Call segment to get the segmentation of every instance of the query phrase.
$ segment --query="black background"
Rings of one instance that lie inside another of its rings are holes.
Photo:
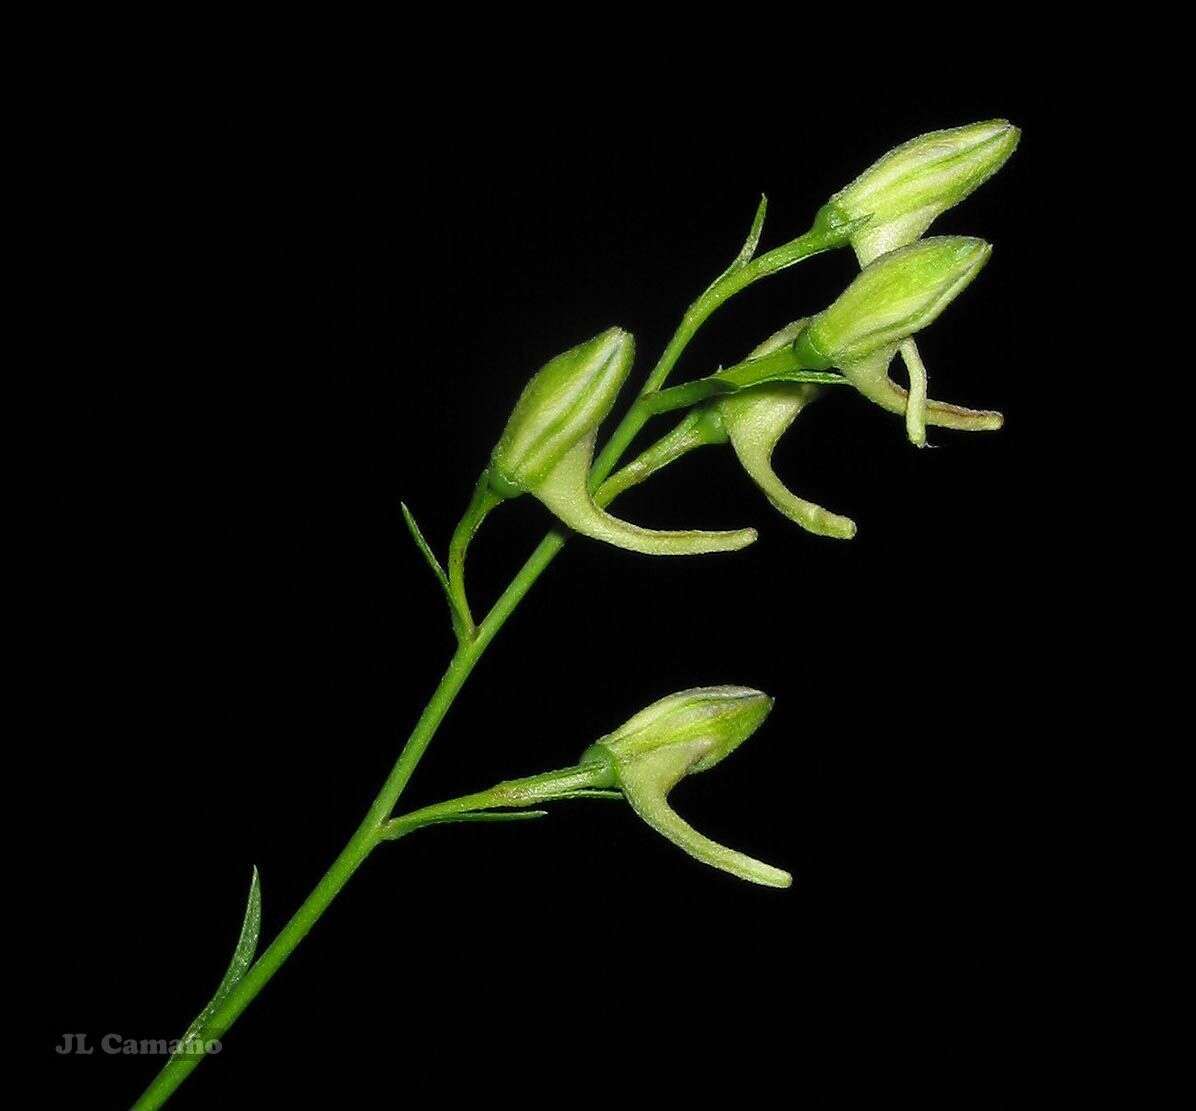
[[[403,800],[412,806],[570,762],[593,740],[660,695],[695,684],[748,683],[777,696],[771,720],[731,761],[678,787],[674,803],[699,829],[796,874],[789,892],[756,889],[690,861],[614,803],[560,804],[539,824],[436,828],[378,851],[177,1099],[178,1108],[305,1104],[325,1084],[347,1085],[350,1107],[446,1093],[531,1098],[576,1082],[624,1086],[632,1059],[646,1088],[736,1077],[746,1099],[784,1075],[799,1092],[828,1064],[847,1092],[900,1039],[904,1068],[929,1076],[943,1060],[975,1059],[974,1092],[986,1090],[1017,1042],[1030,962],[1040,956],[1045,870],[1032,713],[1039,662],[1052,651],[1050,582],[1032,572],[1045,544],[1036,479],[1053,414],[1044,383],[1019,365],[1041,326],[1040,196],[1051,173],[1051,96],[1020,84],[837,96],[835,112],[800,112],[803,91],[779,79],[716,96],[698,85],[600,107],[539,96],[431,115],[410,103],[332,112],[276,95],[126,121],[114,136],[100,114],[79,124],[81,189],[59,182],[69,334],[50,384],[56,415],[37,469],[51,496],[43,650],[60,682],[45,700],[36,738],[60,773],[47,920],[57,951],[42,1052],[70,1100],[119,1107],[150,1079],[157,1061],[106,1056],[54,1058],[61,1034],[177,1037],[219,980],[235,937],[252,864],[262,870],[264,942],[277,932],[358,823],[452,651],[440,593],[400,521],[402,497],[440,552],[525,379],[552,355],[616,323],[635,333],[645,374],[687,304],[739,249],[761,191],[770,197],[764,249],[800,234],[821,202],[887,149],[922,131],[1003,115],[1025,128],[1021,148],[1000,175],[933,227],[995,242],[990,266],[921,340],[934,396],[1006,412],[999,435],[931,431],[933,451],[909,447],[900,421],[841,391],[808,411],[778,447],[776,467],[797,491],[859,522],[850,544],[810,537],[773,512],[724,450],[701,452],[620,501],[619,514],[654,527],[758,527],[760,542],[740,554],[659,561],[576,540],[547,572],[478,666]],[[712,318],[688,350],[674,382],[735,360],[778,326],[826,305],[856,271],[849,251],[816,258],[750,289]],[[475,609],[493,600],[549,522],[529,497],[494,513],[470,553]]]

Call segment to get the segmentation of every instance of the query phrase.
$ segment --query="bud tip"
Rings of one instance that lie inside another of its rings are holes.
[[[958,245],[956,251],[957,261],[964,262],[973,258],[976,264],[981,265],[986,262],[992,252],[992,245],[986,241],[977,237],[958,237]]]
[[[597,338],[599,342],[604,348],[609,346],[611,355],[620,350],[628,344],[634,344],[634,338],[631,333],[618,326],[611,326]]]
[[[1000,136],[1008,142],[1011,152],[1019,144],[1022,132],[1020,128],[1005,119],[989,121],[994,130],[994,136]]]

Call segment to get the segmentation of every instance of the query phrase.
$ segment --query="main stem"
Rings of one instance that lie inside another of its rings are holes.
[[[485,647],[479,630],[478,639],[459,648],[416,724],[400,756],[361,825],[306,900],[196,1035],[196,1041],[204,1042],[221,1038],[296,948],[380,840],[382,828],[437,729]],[[200,1053],[175,1053],[136,1103],[133,1111],[147,1111],[161,1106],[204,1057]]]
[[[308,897],[193,1039],[204,1042],[221,1038],[292,953],[382,838],[385,824],[447,712],[485,650],[530,589],[567,542],[567,534],[559,527],[549,530],[470,638],[462,641],[417,722],[388,777],[359,828]],[[702,323],[726,300],[759,279],[838,244],[815,229],[719,279],[691,306],[640,393],[640,398],[659,389]],[[632,405],[591,469],[591,488],[598,489],[651,415],[640,405]],[[133,1111],[151,1111],[160,1107],[203,1059],[203,1054],[175,1053],[134,1105]],[[605,505],[613,499],[618,490],[607,490],[596,499]]]

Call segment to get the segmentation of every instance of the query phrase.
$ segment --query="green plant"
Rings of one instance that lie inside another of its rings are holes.
[[[905,419],[909,441],[922,447],[928,425],[975,431],[1000,428],[1000,413],[969,410],[927,398],[926,374],[913,340],[973,281],[992,253],[987,243],[966,237],[921,238],[934,219],[997,171],[1017,146],[1018,130],[1002,120],[923,135],[887,154],[819,210],[808,232],[758,256],[767,203],[762,199],[741,252],[687,310],[675,334],[605,445],[598,451],[597,434],[633,367],[636,347],[630,334],[614,327],[550,360],[527,384],[477,483],[441,563],[404,504],[407,527],[444,592],[457,645],[449,664],[363,822],[312,892],[256,961],[261,889],[255,869],[241,934],[230,967],[214,996],[178,1042],[176,1050],[135,1106],[159,1108],[278,970],[371,852],[427,826],[446,823],[522,820],[542,817],[546,803],[598,797],[626,800],[647,824],[698,860],[754,883],[786,888],[790,874],[718,844],[687,825],[668,805],[668,793],[682,777],[711,769],[754,733],[773,707],[769,696],[747,687],[706,686],[666,696],[583,750],[574,766],[516,780],[396,816],[395,808],[450,705],[507,619],[573,533],[645,554],[669,556],[732,551],[755,541],[755,530],[669,532],[642,528],[606,511],[618,495],[697,448],[727,444],[774,507],[813,534],[851,539],[855,523],[791,493],[772,469],[771,456],[781,435],[826,389],[847,387]],[[822,252],[845,246],[854,248],[863,271],[828,308],[781,329],[733,366],[667,389],[666,381],[698,328],[726,301],[756,282]],[[507,500],[527,494],[541,500],[557,521],[483,618],[474,619],[466,586],[466,554],[486,518]],[[632,440],[651,419],[674,411],[674,426],[629,463],[619,465]],[[889,367],[899,351],[910,374],[908,393],[889,378]]]

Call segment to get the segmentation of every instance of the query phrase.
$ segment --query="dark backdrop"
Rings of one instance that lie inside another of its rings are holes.
[[[759,527],[760,542],[739,554],[658,561],[579,540],[549,569],[477,669],[409,788],[410,806],[562,764],[655,697],[690,685],[743,682],[777,696],[768,724],[724,766],[680,785],[673,801],[698,828],[795,873],[789,892],[756,889],[690,861],[617,804],[560,804],[539,824],[435,828],[377,853],[176,1100],[181,1108],[303,1104],[322,1084],[348,1083],[356,1107],[442,1092],[527,1098],[575,1080],[623,1086],[628,1052],[647,1085],[737,1076],[745,1099],[784,1074],[799,1090],[836,1049],[844,1086],[880,1067],[877,1048],[900,1036],[915,1074],[963,1053],[982,1088],[1015,1043],[1044,887],[1025,631],[1049,645],[1051,599],[1031,571],[1043,538],[1035,483],[1051,406],[1022,363],[1038,329],[1042,261],[1036,242],[1052,127],[1045,100],[1012,87],[920,96],[897,88],[806,114],[803,91],[781,82],[707,100],[699,88],[600,110],[538,99],[433,113],[409,102],[335,114],[275,99],[134,121],[116,138],[84,119],[86,191],[63,182],[63,267],[78,278],[69,336],[80,355],[54,368],[55,428],[41,463],[59,542],[50,547],[44,630],[57,683],[34,738],[56,761],[67,828],[54,835],[50,930],[59,943],[43,1052],[64,1090],[89,1106],[120,1106],[153,1075],[155,1060],[52,1055],[63,1032],[176,1037],[217,983],[235,937],[252,864],[262,871],[265,941],[278,931],[357,824],[448,659],[452,638],[437,587],[401,524],[401,497],[440,552],[525,379],[549,357],[616,322],[636,334],[644,374],[687,304],[737,252],[761,191],[770,197],[765,249],[802,232],[820,203],[891,146],[923,131],[1003,114],[1026,128],[1011,164],[933,231],[979,234],[997,244],[990,266],[922,340],[934,396],[1006,411],[1006,430],[978,437],[932,430],[933,451],[909,447],[900,422],[844,391],[819,402],[782,441],[775,462],[795,489],[860,523],[850,544],[810,537],[772,511],[724,450],[701,453],[620,501],[619,513],[651,526]],[[778,326],[825,305],[854,274],[851,254],[814,259],[749,290],[714,317],[691,346],[674,381],[732,362]],[[496,512],[472,548],[469,586],[478,608],[493,599],[549,522],[530,497]]]

